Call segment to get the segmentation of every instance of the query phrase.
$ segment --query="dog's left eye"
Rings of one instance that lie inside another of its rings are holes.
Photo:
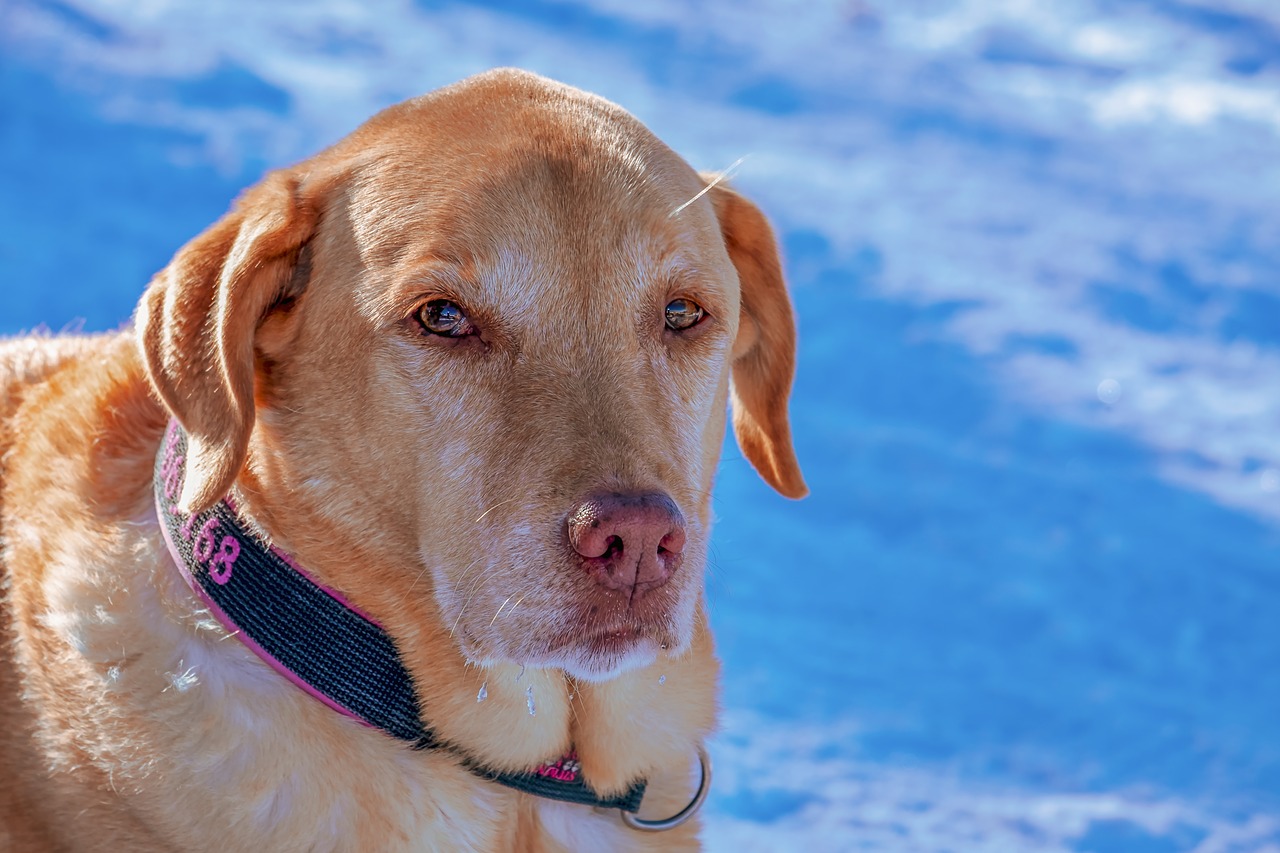
[[[475,328],[461,307],[454,301],[443,299],[436,299],[428,302],[419,310],[418,321],[426,332],[444,337],[457,338],[475,333]]]
[[[704,319],[706,312],[698,303],[686,298],[680,298],[672,301],[665,307],[665,321],[667,328],[676,331],[684,331],[694,327]]]

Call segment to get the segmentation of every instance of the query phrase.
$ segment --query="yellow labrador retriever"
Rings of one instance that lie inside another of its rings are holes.
[[[182,249],[145,291],[131,331],[91,338],[26,338],[0,343],[4,653],[0,655],[0,849],[16,851],[604,851],[697,849],[696,809],[710,779],[703,744],[715,724],[718,674],[703,593],[713,479],[729,406],[742,453],[782,495],[805,494],[785,415],[795,351],[793,319],[770,226],[751,202],[699,175],[629,115],[607,101],[520,71],[493,71],[384,111],[332,148],[249,189],[228,214]]]

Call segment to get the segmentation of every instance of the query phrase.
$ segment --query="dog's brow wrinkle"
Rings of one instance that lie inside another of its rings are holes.
[[[691,198],[671,211],[667,218],[673,218],[715,187],[729,178],[750,155],[743,155],[723,170],[705,187]]]

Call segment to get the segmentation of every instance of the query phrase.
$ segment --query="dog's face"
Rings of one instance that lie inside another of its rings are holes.
[[[156,390],[193,436],[184,501],[195,507],[217,500],[237,477],[317,530],[287,532],[290,545],[312,538],[391,557],[401,570],[380,580],[408,598],[432,595],[461,652],[470,660],[559,667],[580,678],[602,679],[684,648],[691,640],[706,556],[712,482],[732,386],[737,437],[750,461],[784,495],[804,494],[784,418],[795,336],[773,242],[759,211],[724,187],[713,188],[632,118],[599,99],[522,74],[501,71],[384,112],[333,149],[254,188],[231,214],[187,247],[151,287],[138,324]],[[359,565],[328,570],[335,586],[358,589]],[[259,502],[264,528],[290,529],[269,499]]]

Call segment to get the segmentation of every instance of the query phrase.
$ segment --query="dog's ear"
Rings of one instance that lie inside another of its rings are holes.
[[[287,288],[300,251],[313,234],[319,216],[314,201],[304,198],[298,179],[288,171],[274,172],[244,194],[224,217],[181,249],[171,262],[152,280],[140,304],[135,324],[149,378],[156,392],[189,436],[185,480],[179,506],[191,513],[208,508],[226,493],[243,465],[254,420],[254,338],[259,325]]]
[[[738,334],[733,347],[731,394],[734,433],[741,450],[761,476],[778,492],[790,498],[802,498],[808,493],[792,444],[787,409],[796,361],[796,332],[791,304],[786,290],[777,243],[765,216],[756,206],[711,175],[702,176],[711,184],[709,196],[720,224],[727,252],[738,274],[741,292],[741,314]]]

